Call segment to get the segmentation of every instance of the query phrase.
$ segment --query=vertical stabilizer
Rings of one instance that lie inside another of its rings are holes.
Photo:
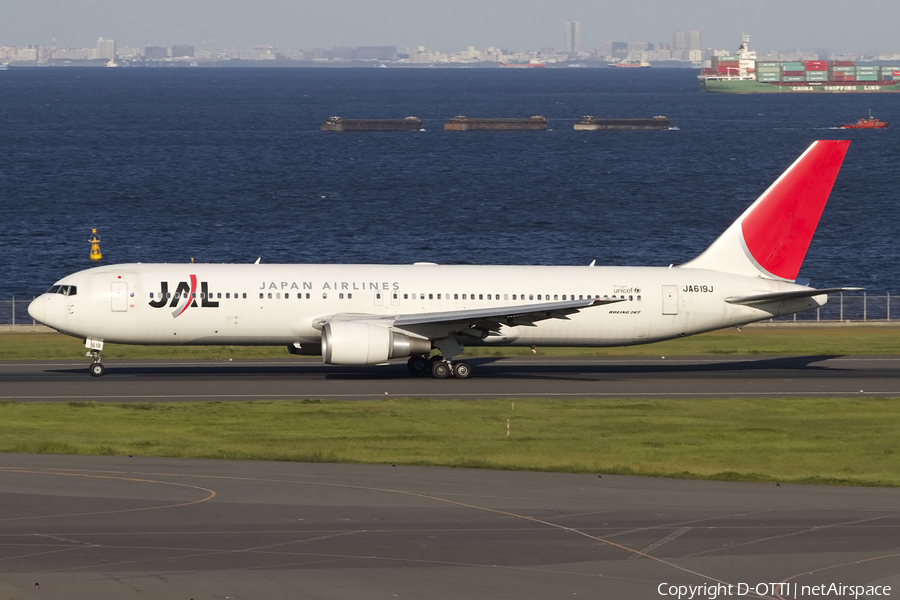
[[[699,268],[786,281],[795,281],[849,145],[847,140],[815,141],[700,257],[680,266],[691,268]]]

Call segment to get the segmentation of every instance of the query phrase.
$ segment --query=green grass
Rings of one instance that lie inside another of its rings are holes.
[[[322,401],[169,403],[135,404],[0,402],[0,452],[156,456],[419,465],[612,474],[628,474],[705,479],[886,486],[900,486],[900,399],[844,399],[600,400],[549,401],[545,400],[487,401],[442,401],[403,399],[351,403]],[[506,436],[507,418],[511,426],[511,437]]]
[[[612,348],[538,348],[538,354],[548,356],[662,356],[743,355],[817,355],[900,354],[900,332],[893,326],[854,325],[837,327],[784,326],[780,327],[747,327],[741,332],[731,329],[648,345]],[[246,358],[286,358],[290,356],[284,347],[200,346],[134,346],[106,343],[103,353],[104,361],[119,359],[184,358],[211,359]],[[85,350],[80,340],[55,333],[0,333],[0,360],[47,359],[76,359],[84,356]],[[532,355],[529,348],[466,348],[465,357]]]

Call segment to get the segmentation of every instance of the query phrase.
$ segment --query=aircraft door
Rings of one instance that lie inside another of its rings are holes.
[[[128,284],[125,282],[113,282],[111,285],[111,312],[126,312],[128,304]]]
[[[678,315],[678,301],[677,286],[673,285],[664,285],[662,288],[662,315]]]

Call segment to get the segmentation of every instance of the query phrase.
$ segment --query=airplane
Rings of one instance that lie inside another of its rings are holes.
[[[566,346],[601,347],[643,344],[727,328],[816,308],[827,303],[827,294],[861,288],[816,289],[797,282],[798,273],[846,153],[850,141],[815,141],[706,251],[683,265],[663,267],[584,266],[483,266],[418,263],[407,265],[252,264],[121,264],[90,268],[62,278],[29,305],[28,312],[34,319],[65,334],[82,338],[92,361],[88,371],[97,378],[106,372],[100,354],[105,343],[156,345],[285,345],[292,354],[322,355],[324,363],[336,365],[374,365],[405,357],[412,372],[440,378],[470,378],[473,369],[459,357],[466,346]]]

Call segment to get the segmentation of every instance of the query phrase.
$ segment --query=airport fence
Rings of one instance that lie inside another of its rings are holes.
[[[815,310],[770,320],[774,322],[792,322],[803,323],[818,322],[829,323],[852,322],[889,322],[900,317],[900,297],[890,295],[892,294],[878,295],[840,293],[830,295],[829,301],[826,305]],[[31,300],[13,297],[9,300],[0,300],[0,325],[38,325],[27,313],[27,307]]]

